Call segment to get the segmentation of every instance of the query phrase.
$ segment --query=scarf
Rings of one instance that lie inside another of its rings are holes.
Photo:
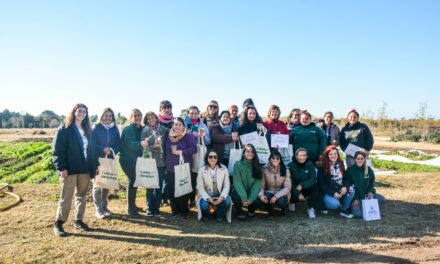
[[[158,117],[159,121],[162,123],[167,124],[172,122],[173,120],[173,114],[167,115],[160,113],[159,112]]]
[[[330,169],[331,179],[333,181],[339,185],[342,186],[342,184],[343,176],[338,163],[334,164],[336,165],[330,165]]]
[[[200,125],[200,119],[192,119],[188,117],[186,117],[185,120],[186,127],[191,133],[195,133],[194,132],[198,134],[198,132]]]
[[[232,122],[227,125],[223,125],[220,121],[219,123],[221,127],[225,133],[227,135],[231,135],[232,133],[232,126],[233,128]]]
[[[181,131],[183,132],[178,132],[176,131],[172,128],[169,132],[169,138],[172,143],[176,143],[180,141],[185,135],[187,133],[187,129],[185,128]]]
[[[268,167],[269,171],[274,174],[278,174],[280,171],[280,165],[276,166],[275,166],[270,162],[269,161]]]
[[[115,125],[115,123],[113,122],[106,124],[105,123],[101,123],[105,129],[106,128],[108,130],[114,127]]]
[[[145,130],[149,132],[156,137],[160,135],[161,127],[158,122],[156,125],[152,127],[152,126],[147,125],[145,126]]]

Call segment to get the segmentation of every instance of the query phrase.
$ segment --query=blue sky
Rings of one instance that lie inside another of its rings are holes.
[[[210,99],[217,99],[222,110],[232,103],[241,104],[245,98],[252,97],[259,111],[265,114],[270,104],[278,104],[285,115],[294,107],[306,108],[318,117],[328,110],[333,110],[336,116],[345,116],[350,109],[356,108],[361,112],[376,112],[384,102],[388,103],[387,112],[390,116],[411,118],[417,110],[420,102],[427,102],[430,115],[440,118],[440,8],[440,1],[417,1],[4,1],[0,3],[0,111],[5,108],[37,114],[48,108],[59,114],[66,114],[76,102],[84,102],[93,114],[108,106],[125,115],[133,108],[157,111],[159,102],[164,99],[170,99],[176,111],[193,104],[205,109]]]

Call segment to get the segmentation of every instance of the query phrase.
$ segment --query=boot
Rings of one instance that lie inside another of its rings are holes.
[[[130,217],[138,217],[140,216],[138,212],[135,204],[136,198],[137,188],[128,188],[127,193],[127,212]]]

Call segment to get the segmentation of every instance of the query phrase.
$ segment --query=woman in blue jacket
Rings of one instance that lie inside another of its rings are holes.
[[[93,129],[90,142],[90,148],[91,158],[94,166],[90,173],[94,176],[99,165],[98,159],[107,156],[108,158],[115,159],[114,155],[118,154],[120,149],[120,134],[117,126],[115,123],[115,116],[113,110],[110,108],[105,108],[103,111],[98,124]],[[101,219],[111,216],[111,212],[108,208],[108,198],[109,189],[96,187],[96,182],[93,183],[93,195],[96,211],[96,218]]]
[[[83,221],[86,205],[86,197],[89,185],[90,177],[90,166],[91,162],[88,153],[88,148],[91,132],[87,107],[81,103],[75,105],[71,111],[66,117],[63,125],[59,127],[53,140],[53,158],[54,164],[58,172],[61,188],[55,224],[53,230],[56,236],[65,236],[66,234],[62,226],[68,219],[73,197],[75,193],[75,218],[74,227],[87,232],[89,228]]]

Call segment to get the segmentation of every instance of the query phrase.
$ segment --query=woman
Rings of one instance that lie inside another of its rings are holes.
[[[351,204],[351,209],[354,217],[359,218],[363,217],[362,205],[361,200],[367,198],[365,197],[377,199],[379,203],[383,203],[385,200],[384,196],[376,193],[375,187],[375,176],[373,170],[366,164],[367,157],[366,153],[362,151],[355,152],[355,164],[347,169],[346,174],[349,181],[349,184],[353,184],[355,192],[353,200]]]
[[[188,217],[189,209],[188,204],[189,194],[184,195],[179,197],[175,197],[175,175],[174,166],[179,165],[180,154],[183,156],[185,163],[189,163],[191,169],[193,160],[192,157],[197,151],[196,142],[193,135],[189,134],[186,129],[182,118],[178,117],[173,120],[172,128],[165,139],[165,152],[166,176],[168,180],[172,212],[173,216],[181,213],[186,220]]]
[[[159,210],[162,198],[163,184],[165,176],[165,160],[163,148],[163,140],[166,136],[168,132],[168,129],[160,124],[157,115],[151,111],[146,113],[144,117],[143,122],[145,126],[142,130],[141,135],[142,140],[148,141],[148,146],[144,148],[143,152],[144,156],[151,157],[155,159],[158,172],[159,176],[159,189],[147,189],[147,217],[155,216],[158,217],[162,217]]]
[[[228,166],[230,150],[238,140],[238,134],[232,132],[237,132],[237,128],[236,128],[234,123],[232,123],[229,111],[222,111],[220,114],[220,118],[218,124],[213,125],[211,128],[211,132],[212,142],[209,148],[217,152],[219,156],[219,161],[226,166]]]
[[[290,132],[292,130],[296,127],[301,125],[300,119],[301,115],[301,110],[297,108],[293,108],[295,109],[292,109],[289,115],[289,118],[287,124],[287,128]]]
[[[238,134],[241,135],[246,134],[257,131],[258,132],[262,131],[267,134],[266,135],[266,139],[270,142],[270,133],[267,129],[263,124],[263,123],[258,121],[259,119],[256,108],[253,106],[248,106],[244,111],[243,116],[240,127],[238,129]]]
[[[322,156],[322,166],[318,170],[318,184],[320,191],[323,196],[323,201],[327,209],[334,210],[338,210],[341,216],[348,218],[354,217],[350,210],[350,205],[354,196],[354,192],[349,190],[349,182],[344,174],[345,170],[344,164],[340,157],[338,150],[335,145],[330,145],[325,150]]]
[[[281,112],[279,106],[275,105],[271,105],[269,108],[266,121],[265,120],[264,125],[267,127],[271,134],[284,134],[288,136],[289,132],[286,125],[283,121],[279,120]]]
[[[295,128],[291,132],[291,141],[293,146],[293,150],[295,153],[298,148],[304,148],[307,150],[308,158],[314,164],[318,161],[320,156],[323,152],[327,145],[326,137],[324,133],[315,123],[311,122],[311,114],[306,110],[301,112],[301,125]]]
[[[231,199],[229,196],[230,185],[229,176],[227,168],[220,163],[219,156],[216,151],[211,150],[206,153],[205,160],[206,166],[199,170],[197,178],[197,185],[198,195],[197,202],[199,209],[198,219],[200,220],[207,221],[210,215],[210,207],[216,208],[215,213],[216,220],[220,222],[223,221],[224,213],[226,209],[230,208],[231,204]],[[230,213],[227,220],[230,222]]]
[[[330,145],[339,146],[340,135],[340,131],[339,127],[335,124],[333,122],[334,116],[332,112],[329,111],[324,114],[324,119],[322,122],[318,123],[318,125],[324,132],[326,136],[327,141],[327,145]]]
[[[88,154],[88,144],[91,133],[91,129],[89,121],[88,108],[83,104],[80,103],[75,105],[65,119],[63,125],[59,127],[53,140],[53,159],[55,167],[58,172],[61,190],[53,231],[56,236],[65,236],[66,234],[62,226],[68,219],[70,211],[72,199],[75,192],[75,218],[74,227],[84,231],[89,231],[89,227],[83,222],[83,218],[86,206],[86,199],[90,178],[90,170],[92,163]]]
[[[369,128],[366,124],[359,122],[359,113],[353,109],[348,114],[348,123],[343,127],[341,131],[340,142],[341,147],[344,152],[350,143],[354,145],[363,149],[368,157],[368,153],[373,147],[374,141],[373,136]],[[347,167],[352,166],[355,162],[354,158],[350,155],[346,155],[346,161]]]
[[[294,203],[301,201],[305,201],[308,196],[309,198],[307,202],[308,206],[308,215],[310,219],[316,218],[316,208],[319,208],[319,191],[316,182],[316,171],[312,162],[308,160],[307,150],[304,148],[298,148],[295,153],[295,157],[294,161],[288,164],[292,181],[291,198],[291,202]]]
[[[291,186],[290,172],[287,169],[282,159],[280,152],[275,151],[270,154],[268,165],[263,169],[263,176],[257,203],[258,207],[266,209],[271,216],[273,212],[273,206],[277,206],[281,208],[283,216],[287,216],[288,209],[290,196]]]
[[[128,125],[124,127],[121,137],[121,148],[120,157],[119,161],[122,168],[128,179],[127,198],[127,212],[130,217],[139,217],[138,209],[136,206],[136,199],[137,187],[134,187],[134,183],[136,178],[136,166],[137,158],[142,156],[143,148],[147,147],[148,142],[144,140],[141,140],[142,122],[142,115],[141,111],[137,109],[133,109],[130,114],[128,121],[127,120]]]
[[[210,128],[213,126],[211,125],[218,123],[219,105],[217,101],[213,100],[211,100],[206,109],[206,111],[202,114],[203,120],[204,123]]]
[[[256,119],[257,123],[263,123],[263,120],[259,114],[257,110],[256,112],[256,107],[252,99],[250,98],[246,98],[248,99],[245,99],[242,105],[242,111],[239,115],[240,123],[240,127],[242,123],[242,120],[244,120],[246,113],[245,115],[246,109],[250,106],[251,106],[255,109],[256,113]]]
[[[263,173],[261,169],[256,151],[254,145],[249,144],[244,147],[243,152],[242,160],[235,163],[234,168],[233,185],[233,189],[231,196],[237,215],[237,219],[241,221],[246,218],[242,209],[243,205],[248,207],[248,216],[251,217],[255,216],[255,211],[257,207],[256,202],[261,184]]]
[[[98,124],[93,129],[90,142],[91,156],[94,167],[91,171],[91,177],[94,177],[99,165],[99,158],[107,156],[108,158],[115,159],[113,152],[116,156],[120,150],[120,134],[117,125],[115,125],[115,116],[113,110],[110,108],[105,108],[102,113]],[[111,216],[111,212],[108,208],[108,197],[109,189],[101,188],[96,188],[96,183],[94,180],[93,189],[93,195],[96,211],[96,218],[101,219]]]
[[[161,125],[169,129],[171,129],[172,125],[173,117],[172,109],[172,105],[170,101],[166,100],[160,102],[160,105],[158,117],[159,120]]]
[[[231,121],[235,126],[237,129],[240,125],[240,121],[238,115],[238,106],[234,104],[233,104],[228,107],[228,111],[230,112],[231,117]]]

